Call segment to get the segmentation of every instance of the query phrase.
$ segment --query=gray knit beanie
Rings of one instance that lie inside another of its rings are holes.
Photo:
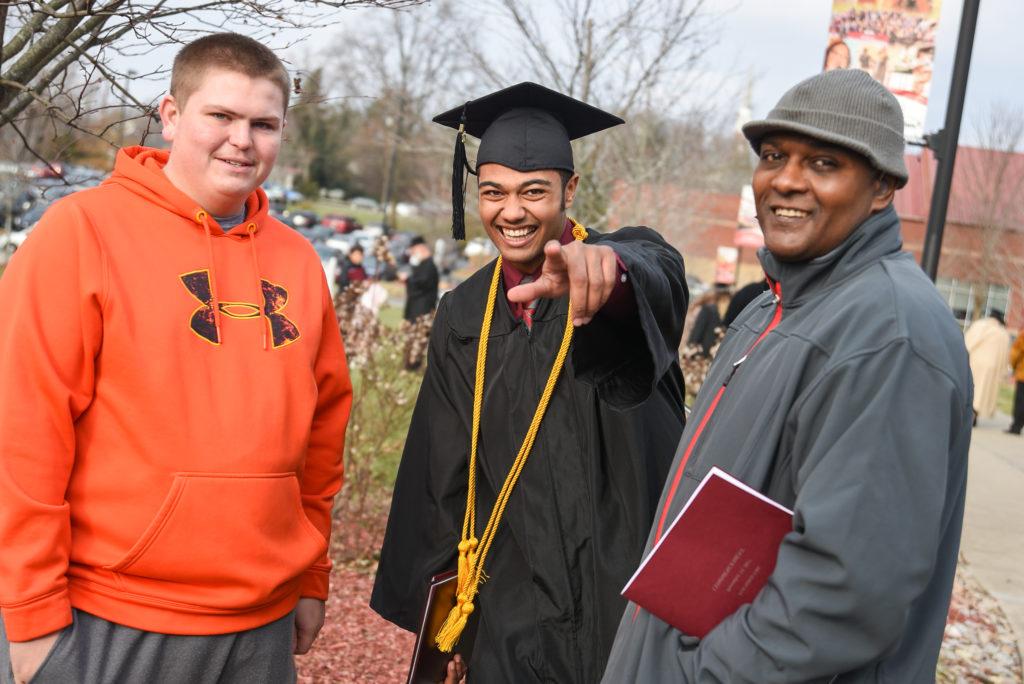
[[[786,92],[764,120],[750,121],[742,127],[742,131],[757,153],[764,136],[777,131],[790,131],[848,148],[865,156],[874,167],[896,178],[898,188],[906,185],[908,173],[903,160],[904,144],[904,123],[902,111],[897,100],[886,88],[864,71],[856,69],[837,69],[818,74],[801,82]]]

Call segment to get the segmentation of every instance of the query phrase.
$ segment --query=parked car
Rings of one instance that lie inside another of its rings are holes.
[[[710,286],[705,283],[699,278],[687,272],[686,277],[687,286],[689,291],[689,296],[690,302],[694,301],[710,289]]]
[[[321,226],[294,226],[295,230],[304,236],[308,240],[315,245],[327,243],[325,242],[336,234],[331,229]]]
[[[51,202],[37,202],[18,217],[18,221],[14,223],[13,229],[11,233],[0,232],[2,241],[0,248],[9,253],[13,252],[20,247],[42,216],[45,211],[49,206]]]
[[[412,240],[416,235],[408,231],[398,231],[389,236],[388,247],[389,251],[399,265],[408,262],[408,256],[407,251]]]
[[[347,256],[352,247],[356,241],[350,234],[339,234],[335,233],[330,237],[329,237],[324,241],[327,246],[338,251],[342,254]]]
[[[304,197],[302,193],[279,185],[265,184],[263,188],[271,202],[287,203],[303,201]]]
[[[462,254],[460,246],[456,241],[450,238],[440,238],[434,242],[434,260],[441,273],[450,273],[465,266],[467,262],[466,258]]]
[[[331,294],[332,298],[337,294],[337,275],[344,261],[344,257],[338,254],[337,251],[321,243],[313,243],[314,248],[319,256],[326,278],[329,290]]]
[[[386,235],[390,232],[385,225],[378,223],[368,223],[362,228],[362,232],[374,238]]]
[[[414,204],[406,202],[398,202],[395,206],[395,212],[398,216],[405,217],[417,216],[420,212],[419,207]]]
[[[492,257],[497,255],[497,250],[489,239],[477,237],[472,239],[467,242],[463,250],[464,255],[468,258],[477,257]]]
[[[276,209],[272,206],[268,213],[270,217],[271,217],[290,227],[295,228],[291,218],[283,212]]]
[[[390,262],[379,262],[374,254],[368,253],[364,260],[364,266],[372,276],[383,281],[393,281],[397,279],[398,275],[398,268]]]
[[[23,213],[20,218],[19,224],[16,230],[26,232],[32,229],[41,218],[43,214],[50,206],[51,202],[38,202]]]
[[[370,211],[380,211],[380,206],[377,201],[367,197],[357,197],[350,200],[349,203],[353,207]]]
[[[297,228],[307,228],[315,226],[320,222],[319,216],[315,212],[307,210],[290,210],[284,212],[284,215],[289,217],[293,226]]]
[[[320,221],[321,225],[331,228],[338,233],[345,234],[361,229],[362,227],[358,220],[353,217],[334,214],[329,214],[322,217]]]
[[[37,179],[57,179],[62,178],[64,171],[64,165],[60,162],[51,162],[47,164],[40,163],[33,165],[31,172]]]

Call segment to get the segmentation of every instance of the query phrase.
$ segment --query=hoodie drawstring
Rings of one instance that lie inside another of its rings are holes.
[[[209,277],[211,292],[211,303],[214,313],[214,322],[218,341],[223,344],[220,303],[216,285],[212,236],[207,213],[200,209],[195,213],[195,220],[203,225],[206,239],[209,267]],[[256,276],[257,291],[256,302],[261,332],[262,350],[267,351],[267,330],[269,323],[265,310],[265,301],[263,293],[262,281],[255,244],[256,223],[250,221],[246,227],[254,269]]]
[[[223,343],[220,306],[215,279],[214,257],[212,245],[212,237],[208,220],[208,215],[205,211],[200,209],[196,212],[195,219],[203,225],[206,238],[206,243],[208,254],[210,284],[211,290],[211,302],[214,314],[214,322],[218,343]]]
[[[269,325],[265,311],[265,302],[263,294],[262,279],[259,266],[255,244],[255,236],[256,224],[251,222],[247,226],[247,230],[251,252],[257,283],[257,303],[260,321],[260,327],[262,335],[262,347],[265,352],[267,349],[267,329]]]

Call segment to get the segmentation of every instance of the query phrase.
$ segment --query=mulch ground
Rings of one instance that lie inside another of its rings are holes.
[[[1012,628],[998,603],[974,578],[969,565],[961,556],[952,598],[936,680],[941,683],[1018,684],[1023,681],[1021,653]]]
[[[374,564],[359,560],[336,565],[332,574],[331,593],[327,607],[327,621],[313,649],[308,655],[297,658],[300,684],[350,683],[367,684],[400,684],[406,678],[415,636],[392,625],[378,616],[368,606],[373,580]],[[936,681],[942,684],[1019,684],[1023,682],[1020,650],[1012,629],[999,605],[972,576],[969,564],[961,557],[954,589]]]
[[[373,582],[372,568],[368,568],[363,564],[354,564],[336,567],[332,574],[331,593],[327,607],[327,621],[310,653],[297,659],[300,684],[315,684],[339,682],[365,684],[395,684],[405,681],[414,645],[414,635],[398,628],[379,617],[368,605]]]

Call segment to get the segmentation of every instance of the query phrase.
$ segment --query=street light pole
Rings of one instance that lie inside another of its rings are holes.
[[[927,146],[933,150],[938,161],[938,166],[932,195],[921,265],[932,282],[936,279],[956,157],[960,129],[980,0],[964,0],[945,123],[944,128],[935,134],[925,136]]]

